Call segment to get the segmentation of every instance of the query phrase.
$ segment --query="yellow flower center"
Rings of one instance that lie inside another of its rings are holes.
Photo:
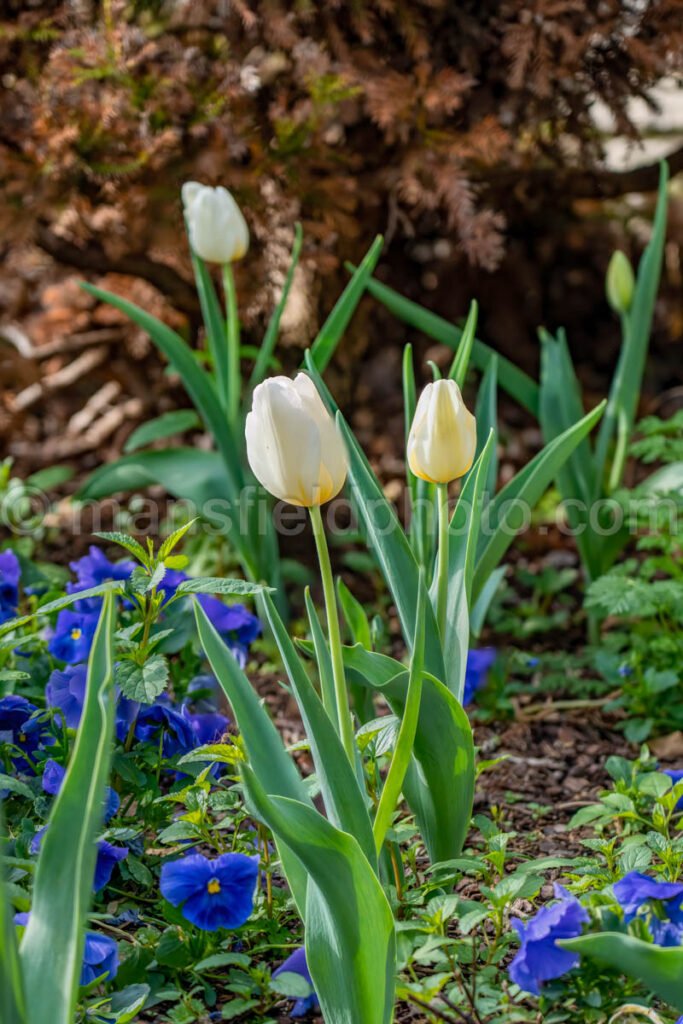
[[[19,743],[25,743],[27,738],[25,733],[21,731],[18,735],[18,739]]]
[[[220,892],[221,888],[220,882],[216,877],[211,878],[207,884],[207,890],[209,894],[216,894]]]
[[[75,628],[71,630],[71,639],[76,640],[80,639],[82,635],[82,630],[79,628]]]

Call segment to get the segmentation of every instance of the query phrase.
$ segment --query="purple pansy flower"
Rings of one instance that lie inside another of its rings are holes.
[[[511,922],[520,939],[521,947],[508,968],[511,980],[525,991],[538,995],[543,982],[562,976],[579,964],[579,955],[557,947],[556,940],[576,937],[581,934],[583,924],[589,922],[589,916],[578,900],[556,883],[555,892],[558,902],[550,906],[543,907],[526,922],[514,918]]]
[[[310,973],[307,964],[306,955],[304,947],[299,947],[273,972],[272,978],[285,974],[296,974],[305,980],[310,987],[310,993],[306,996],[298,998],[289,1014],[293,1018],[299,1018],[317,1009],[320,1004],[314,989]]]
[[[477,650],[469,650],[467,658],[466,671],[463,698],[463,705],[470,704],[474,699],[477,691],[485,684],[488,672],[496,659],[496,649],[488,647]]]
[[[79,610],[77,606],[85,602],[77,602],[72,609],[65,609],[59,613],[55,627],[48,643],[48,650],[56,658],[68,664],[86,661],[89,655],[90,649],[97,625],[99,616],[99,608],[95,610]]]
[[[683,940],[683,883],[671,883],[657,880],[642,873],[633,871],[628,873],[613,886],[614,896],[624,912],[624,919],[627,924],[643,913],[646,918],[648,928],[655,944],[663,946],[680,946]],[[652,912],[654,903],[664,916]]]
[[[42,781],[42,787],[45,792],[54,796],[59,792],[67,770],[61,765],[52,759],[47,759],[44,765]],[[117,792],[112,787],[107,787],[105,798],[105,808],[104,819],[107,823],[118,811],[120,804],[120,799]]]
[[[41,746],[44,734],[43,723],[31,717],[37,710],[36,706],[23,697],[13,694],[0,698],[0,745],[7,744],[16,749],[10,749],[9,756],[15,768],[21,770],[29,767],[28,758]],[[22,757],[20,751],[24,751],[27,757]]]
[[[128,847],[118,847],[100,839],[97,843],[97,857],[93,881],[93,892],[98,892],[110,882],[115,866],[129,855]],[[47,825],[36,832],[32,839],[30,846],[30,852],[35,855],[39,853],[43,838],[47,830]]]
[[[117,946],[115,941],[111,938],[96,932],[88,931],[85,936],[83,959],[79,985],[85,986],[100,978],[104,981],[110,981],[114,979],[117,973],[119,964]],[[30,916],[29,912],[14,914],[14,922],[17,926],[26,927],[29,921]]]
[[[18,586],[20,575],[20,568],[18,560],[13,551],[8,549],[0,552],[0,624],[5,622],[15,617],[18,609]]]
[[[87,664],[69,665],[62,671],[54,670],[50,675],[45,692],[46,700],[49,707],[58,708],[63,714],[67,726],[73,729],[77,728],[81,717],[86,692],[87,674]]]
[[[164,863],[161,871],[160,886],[162,894],[173,906],[180,907],[184,917],[199,928],[206,931],[214,931],[220,928],[234,929],[243,925],[252,913],[258,870],[258,856],[251,857],[241,853],[227,853],[212,861],[200,854],[193,854],[178,860]]]

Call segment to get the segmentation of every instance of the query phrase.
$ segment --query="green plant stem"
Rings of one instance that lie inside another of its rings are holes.
[[[353,726],[349,709],[335,589],[329,553],[319,506],[312,506],[309,510],[320,568],[326,611],[331,660],[339,726],[341,739],[351,764],[355,765],[355,744]]]
[[[229,422],[235,424],[238,416],[241,390],[240,355],[240,333],[237,300],[234,278],[231,263],[226,263],[222,268],[226,310],[226,338],[228,355],[227,362],[227,381],[219,381],[219,390],[225,399]]]
[[[437,486],[438,512],[438,542],[437,565],[437,605],[436,610],[438,627],[442,640],[445,634],[448,586],[449,548],[448,495],[448,485],[440,482]]]

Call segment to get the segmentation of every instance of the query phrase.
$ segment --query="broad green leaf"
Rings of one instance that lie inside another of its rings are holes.
[[[304,724],[328,816],[335,826],[355,836],[370,864],[377,869],[372,828],[366,805],[365,793],[360,791],[356,777],[334,725],[327,714],[302,665],[287,631],[269,596],[265,593],[263,601],[266,616],[276,642]]]
[[[22,969],[17,943],[13,909],[5,881],[5,865],[3,856],[5,841],[5,830],[2,809],[2,802],[0,798],[0,1021],[4,1024],[28,1024]]]
[[[343,615],[350,632],[352,642],[361,644],[368,649],[372,649],[370,624],[362,604],[358,601],[348,588],[340,576],[337,581],[337,588],[338,596]]]
[[[130,454],[156,441],[165,439],[178,434],[182,434],[189,430],[198,428],[201,424],[199,417],[195,411],[190,409],[179,409],[161,415],[144,423],[133,431],[127,439],[123,447],[124,453]]]
[[[559,940],[559,945],[582,956],[588,956],[619,971],[641,982],[662,999],[673,1005],[679,1011],[683,1011],[683,947],[664,948],[621,933],[604,932],[597,934],[588,934],[569,940]]]
[[[461,390],[464,385],[474,343],[478,316],[478,305],[476,300],[472,300],[466,322],[461,335],[457,350],[447,377],[456,381]]]
[[[497,376],[498,358],[495,354],[490,361],[482,377],[477,395],[475,410],[475,415],[477,431],[477,445],[475,458],[478,458],[488,440],[490,432],[494,432],[495,438],[490,455],[488,472],[484,488],[485,503],[491,500],[495,494],[498,477],[498,467],[497,444],[498,433],[497,410],[497,395],[498,381]]]
[[[308,792],[294,763],[287,754],[280,736],[250,683],[229,649],[213,626],[199,603],[195,601],[195,614],[199,640],[213,671],[231,706],[251,765],[263,785],[270,793],[311,804]],[[280,856],[296,904],[302,914],[305,907],[306,877],[286,847],[280,847]]]
[[[668,165],[661,161],[659,191],[651,239],[644,252],[638,268],[634,297],[629,311],[622,319],[622,345],[617,366],[610,389],[607,407],[597,440],[595,461],[596,483],[596,498],[603,485],[610,446],[619,432],[619,464],[613,467],[609,475],[610,491],[620,484],[627,442],[631,433],[639,401],[643,374],[648,351],[654,306],[659,285],[666,234]]]
[[[405,640],[409,644],[413,640],[417,603],[419,567],[392,505],[388,502],[376,477],[352,432],[338,411],[337,422],[346,444],[349,461],[349,479],[370,545],[379,563],[396,604]],[[431,605],[426,611],[426,628],[425,664],[427,669],[440,678],[446,676],[436,621]],[[305,363],[324,401],[334,411],[336,406],[308,354]]]
[[[249,380],[248,395],[263,380],[268,372],[278,336],[280,323],[287,301],[300,255],[303,238],[301,223],[296,223],[295,228],[295,235],[290,264],[281,295],[270,319]]]
[[[549,444],[526,465],[500,492],[485,510],[482,519],[480,543],[472,587],[472,602],[476,602],[490,575],[495,569],[516,535],[517,530],[516,523],[520,510],[525,518],[532,508],[540,499],[562,465],[584,437],[588,435],[604,411],[605,405],[605,400],[593,410]]]
[[[413,752],[414,757],[405,779],[403,790],[407,801],[414,814],[433,863],[457,857],[461,852],[471,818],[475,773],[473,736],[467,716],[458,701],[445,685],[429,674],[425,674]],[[357,645],[344,648],[344,660],[347,671],[356,673],[359,681],[383,694],[394,713],[402,720],[405,711],[409,678],[408,672],[394,659],[368,651]]]
[[[138,306],[112,293],[83,282],[82,287],[101,301],[109,303],[127,316],[147,333],[180,375],[188,394],[214,440],[223,458],[230,485],[230,496],[238,495],[244,484],[244,476],[240,462],[239,449],[228,425],[225,413],[211,379],[200,366],[193,351],[180,335]]]
[[[413,474],[406,460],[406,476],[410,491],[411,505],[409,533],[410,543],[419,566],[424,568],[429,582],[434,562],[434,526],[436,519],[435,486]],[[404,349],[403,368],[403,378],[405,447],[407,451],[410,430],[415,413],[417,400],[412,348],[409,343]]]
[[[405,706],[389,770],[382,790],[373,825],[373,831],[377,853],[381,851],[395,812],[412,756],[418,722],[423,682],[425,610],[427,598],[423,572],[421,572],[418,599],[415,633],[413,642]]]
[[[373,272],[382,250],[383,238],[379,235],[374,241],[337,302],[312,344],[310,350],[311,358],[320,373],[324,372],[365,291],[366,285]]]
[[[306,959],[326,1024],[389,1024],[393,1019],[395,975],[395,926],[390,906],[375,873],[354,837],[337,829],[313,808],[295,800],[267,794],[255,773],[246,766],[241,770],[250,808],[295,855],[308,876],[305,922]]]
[[[453,350],[457,350],[463,333],[461,329],[435,314],[402,296],[397,292],[371,277],[367,283],[367,290],[400,319]],[[539,392],[537,384],[525,373],[504,357],[475,338],[472,350],[472,362],[481,371],[485,371],[491,359],[497,355],[499,366],[499,384],[520,404],[534,415],[538,415]],[[347,269],[354,270],[353,266],[349,265]]]
[[[139,665],[129,660],[123,660],[117,665],[115,674],[116,682],[125,697],[131,700],[146,704],[152,704],[156,698],[165,690],[169,677],[169,670],[168,663],[162,655],[155,655],[146,660],[143,665]]]
[[[16,777],[0,773],[0,792],[10,792],[30,800],[34,798],[35,794],[27,783]],[[30,680],[30,675],[27,676]]]
[[[447,672],[446,679],[447,686],[461,703],[463,698],[470,633],[470,607],[475,558],[490,458],[495,447],[495,434],[491,431],[483,450],[466,479],[449,525],[449,561],[445,635],[441,638]]]
[[[214,368],[217,381],[221,383],[221,393],[222,401],[226,403],[226,396],[223,389],[228,378],[227,351],[225,321],[222,310],[210,272],[204,261],[196,255],[190,246],[193,269],[207,338],[208,347]]]
[[[338,716],[331,658],[327,641],[310,593],[310,587],[305,587],[305,601],[320,683],[321,697],[325,708],[332,722],[338,727]]]
[[[576,375],[564,332],[560,329],[555,338],[544,329],[540,329],[541,361],[539,418],[545,445],[553,440],[580,420],[584,414],[580,385]],[[558,468],[556,477],[561,495],[566,503],[568,521],[590,579],[600,575],[602,540],[590,526],[588,520],[596,490],[594,457],[588,437],[585,437],[566,460]]]
[[[180,595],[192,593],[219,594],[237,596],[254,596],[273,589],[261,584],[253,583],[247,580],[218,577],[199,577],[186,580],[180,583],[176,589],[176,594]]]
[[[176,498],[189,499],[199,510],[210,501],[229,496],[230,482],[220,455],[216,452],[186,447],[140,452],[103,465],[94,472],[78,492],[77,498],[84,501],[97,500],[118,492],[140,490],[151,485],[158,484]]]
[[[92,888],[97,852],[95,839],[103,821],[105,794],[109,773],[114,723],[113,638],[115,627],[115,603],[112,595],[106,595],[89,657],[85,701],[74,748],[63,783],[54,801],[39,856],[34,885],[31,915],[20,948],[28,1013],[31,1024],[73,1024],[81,970],[86,916],[92,900]]]

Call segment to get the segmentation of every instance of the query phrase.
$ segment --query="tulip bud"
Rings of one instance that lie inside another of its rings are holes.
[[[467,410],[457,383],[451,379],[436,381],[427,385],[420,396],[409,435],[407,452],[410,469],[416,476],[433,483],[447,483],[464,475],[471,468],[476,448],[476,422],[474,416]]]
[[[328,412],[310,378],[301,372],[293,381],[283,375],[267,379],[254,389],[252,409],[246,419],[247,459],[256,478],[274,496],[291,504],[305,507],[318,506],[334,498],[342,488],[347,474],[347,458],[344,444],[333,419]]]
[[[249,231],[245,220],[235,200],[229,191],[221,186],[214,188],[195,182],[187,182],[182,186],[181,196],[192,249],[203,261],[227,264],[244,257],[249,245]]]
[[[618,249],[613,254],[610,260],[606,277],[606,292],[609,304],[615,312],[622,315],[628,312],[632,303],[635,284],[633,269],[627,255]]]

